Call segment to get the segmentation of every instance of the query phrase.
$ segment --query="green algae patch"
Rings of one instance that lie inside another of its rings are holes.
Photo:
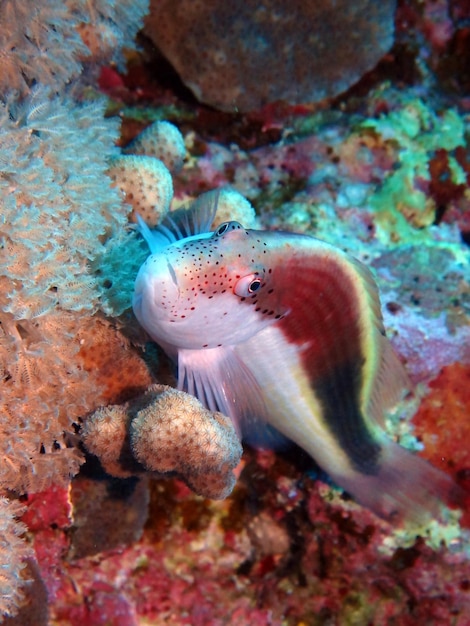
[[[447,177],[446,185],[455,188],[456,194],[461,192],[467,180],[467,174],[455,155],[455,151],[465,145],[465,124],[461,116],[453,109],[436,112],[419,99],[412,99],[400,108],[375,119],[369,119],[362,123],[361,128],[374,132],[386,143],[392,145],[396,152],[395,168],[388,174],[369,201],[370,207],[375,211],[378,237],[383,243],[414,243],[427,240],[426,228],[435,223],[438,204],[433,196],[433,173],[430,165],[437,154],[446,159],[446,169],[441,175]]]

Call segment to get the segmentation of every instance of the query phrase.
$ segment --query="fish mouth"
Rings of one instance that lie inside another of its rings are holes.
[[[178,282],[176,274],[173,267],[169,261],[167,259],[167,265],[170,276],[173,282],[178,289]]]

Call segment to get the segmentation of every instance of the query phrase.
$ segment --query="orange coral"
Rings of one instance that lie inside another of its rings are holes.
[[[78,355],[86,372],[93,378],[98,388],[103,389],[99,400],[104,403],[122,402],[142,392],[153,382],[149,371],[143,360],[120,331],[113,325],[100,318],[93,318],[87,326],[81,330],[79,339],[81,347]]]
[[[468,418],[470,411],[470,365],[457,362],[443,368],[438,376],[430,384],[430,393],[423,401],[414,419],[415,433],[425,446],[424,456],[437,466],[457,476],[457,480],[466,490],[470,492],[470,450],[467,444],[470,439],[470,422]],[[460,521],[462,526],[470,527],[470,493],[464,506],[464,514]]]
[[[414,419],[415,433],[425,446],[425,457],[435,465],[447,471],[459,471],[470,467],[470,449],[462,443],[470,441],[470,422],[468,418],[470,410],[470,366],[459,363],[455,363],[443,368],[438,377],[430,383],[430,392],[423,401]]]

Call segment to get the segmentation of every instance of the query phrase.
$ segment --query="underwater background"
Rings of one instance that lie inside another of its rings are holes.
[[[198,467],[164,473],[150,461],[130,467],[122,459],[129,413],[140,411],[154,385],[175,385],[173,367],[140,328],[131,309],[134,280],[148,253],[135,225],[139,213],[152,227],[171,211],[218,187],[225,190],[217,220],[236,219],[246,226],[306,233],[336,245],[371,267],[379,285],[386,331],[413,384],[414,391],[386,416],[388,434],[451,476],[463,489],[470,491],[470,158],[468,146],[470,103],[470,5],[464,0],[248,2],[137,0],[0,0],[0,490],[0,623],[24,625],[163,625],[219,626],[470,625],[470,512],[448,511],[446,524],[435,520],[423,526],[393,526],[379,519],[334,485],[307,454],[295,447],[275,452],[244,448],[220,477],[202,453]],[[169,412],[184,420],[191,402],[183,396]]]

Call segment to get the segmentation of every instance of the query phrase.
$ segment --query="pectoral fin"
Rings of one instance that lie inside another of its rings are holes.
[[[269,417],[263,398],[263,393],[251,372],[230,346],[203,350],[180,350],[178,354],[178,388],[183,390],[197,397],[209,410],[221,412],[231,418],[240,437],[253,446],[276,448],[286,445],[287,439],[267,423]]]

